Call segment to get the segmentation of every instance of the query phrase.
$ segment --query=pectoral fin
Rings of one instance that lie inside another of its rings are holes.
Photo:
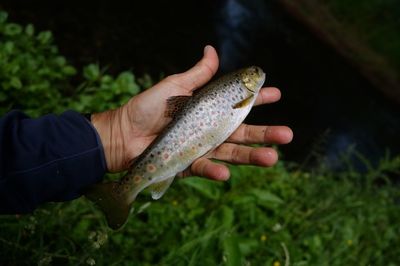
[[[241,108],[245,107],[250,104],[252,99],[254,96],[254,94],[251,95],[243,100],[239,102],[234,105],[233,104],[233,109]]]
[[[174,176],[160,182],[152,184],[150,187],[151,191],[152,198],[155,200],[156,200],[162,197],[173,181],[174,180]]]

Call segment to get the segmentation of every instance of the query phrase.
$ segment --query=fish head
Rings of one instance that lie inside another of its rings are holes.
[[[250,66],[252,67],[245,68],[240,71],[239,75],[242,82],[248,91],[249,90],[252,94],[257,94],[261,88],[265,80],[265,74],[261,68],[256,66]]]

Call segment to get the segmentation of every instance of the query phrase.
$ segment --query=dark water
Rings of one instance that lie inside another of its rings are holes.
[[[139,74],[148,72],[155,76],[162,72],[168,75],[188,69],[201,55],[204,45],[213,43],[220,55],[220,74],[247,65],[260,65],[267,74],[267,85],[279,87],[284,95],[279,103],[257,108],[251,114],[247,122],[262,124],[287,124],[293,128],[295,135],[294,141],[281,149],[285,159],[294,160],[301,163],[307,161],[311,154],[318,153],[318,158],[324,160],[333,168],[341,168],[340,155],[350,149],[355,149],[375,163],[389,149],[393,155],[400,152],[400,108],[384,96],[370,84],[349,64],[333,50],[317,39],[298,22],[292,19],[275,1],[259,0],[189,1],[165,1],[158,3],[147,1],[125,3],[117,1],[99,1],[95,4],[61,1],[15,1],[4,1],[0,5],[9,12],[12,20],[22,23],[33,22],[39,29],[49,29],[54,32],[56,42],[62,52],[74,65],[79,66],[94,62],[109,66],[109,71],[116,73],[121,70],[130,69]]]

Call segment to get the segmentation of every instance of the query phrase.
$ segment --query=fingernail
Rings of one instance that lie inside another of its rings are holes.
[[[286,127],[286,130],[281,133],[282,134],[283,134],[282,138],[284,141],[283,145],[284,144],[287,144],[291,142],[293,139],[293,132],[290,128]]]
[[[211,47],[210,45],[206,45],[204,48],[204,49],[203,53],[206,54]]]

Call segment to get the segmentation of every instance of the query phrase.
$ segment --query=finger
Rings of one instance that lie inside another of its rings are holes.
[[[184,172],[181,174],[184,176],[193,176],[193,175],[205,177],[212,179],[219,180],[225,180],[229,179],[229,175],[230,175],[228,167],[220,163],[216,163],[208,159],[203,157],[203,158],[198,159],[191,165],[190,169],[188,169]]]
[[[227,139],[227,142],[231,142],[239,144],[285,144],[290,143],[293,137],[293,132],[289,127],[285,126],[257,126],[253,125],[241,124],[237,130]]]
[[[262,88],[259,93],[257,98],[254,104],[254,106],[265,104],[272,103],[279,101],[281,97],[281,93],[279,89],[274,87],[268,87],[266,88]]]
[[[278,158],[278,154],[274,149],[266,147],[258,148],[243,146],[235,144],[229,143],[224,143],[215,150],[213,154],[213,158],[235,164],[249,164],[263,166],[272,166],[277,162]]]
[[[197,64],[187,71],[182,73],[169,76],[169,80],[173,80],[174,83],[190,91],[200,87],[209,81],[214,75],[217,71],[219,63],[218,56],[215,49],[212,46],[208,45],[204,49],[204,53],[203,57]]]

